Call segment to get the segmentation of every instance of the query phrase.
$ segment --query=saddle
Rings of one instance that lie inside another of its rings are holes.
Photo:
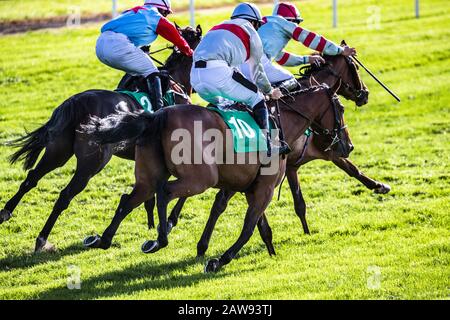
[[[145,82],[145,77],[141,76],[133,76],[129,74],[125,74],[114,91],[126,94],[130,96],[136,100],[140,106],[147,110],[146,101],[141,98],[147,96],[148,103],[150,101]],[[175,104],[175,96],[174,92],[170,89],[170,81],[168,73],[164,70],[160,70],[160,75],[164,106],[169,106]]]

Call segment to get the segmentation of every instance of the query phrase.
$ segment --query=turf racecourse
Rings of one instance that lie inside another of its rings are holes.
[[[299,173],[308,207],[308,214],[312,236],[303,236],[299,221],[293,211],[292,198],[285,184],[280,201],[273,201],[267,211],[273,230],[277,257],[269,258],[257,231],[234,261],[216,274],[203,274],[204,262],[195,261],[196,243],[202,231],[216,191],[212,190],[188,200],[177,228],[172,231],[169,247],[153,255],[143,255],[139,249],[144,240],[156,238],[156,230],[146,230],[145,210],[139,207],[124,221],[110,251],[84,250],[80,241],[87,235],[102,232],[110,221],[122,193],[130,191],[133,183],[133,163],[115,158],[72,203],[58,221],[49,239],[59,250],[55,253],[32,254],[35,239],[50,212],[59,193],[68,182],[74,170],[75,160],[45,177],[22,201],[11,220],[0,226],[0,298],[5,299],[276,299],[448,299],[450,292],[450,169],[449,139],[450,135],[450,6],[446,0],[423,1],[420,20],[413,18],[413,1],[343,1],[340,5],[339,29],[331,29],[330,1],[300,1],[306,27],[315,30],[339,42],[342,38],[359,49],[359,57],[403,99],[399,105],[362,71],[362,76],[371,91],[368,106],[357,109],[347,101],[346,118],[355,147],[351,158],[367,174],[391,185],[393,190],[387,195],[376,195],[329,163],[316,161],[302,168]],[[20,166],[9,166],[7,157],[12,151],[4,143],[45,122],[55,107],[72,94],[91,88],[113,88],[122,75],[96,61],[94,47],[99,25],[91,25],[83,28],[42,31],[0,37],[0,206],[15,193],[25,175]],[[222,253],[236,240],[241,228],[246,207],[244,197],[238,194],[218,223],[207,256],[214,257]],[[197,19],[207,31],[213,23],[224,20],[229,12],[219,10],[198,15]],[[68,290],[67,283],[74,266],[80,271],[81,290]],[[175,21],[185,26],[189,18],[176,16]],[[306,52],[303,48],[291,44],[289,49]],[[264,12],[269,13],[271,7],[263,6]]]

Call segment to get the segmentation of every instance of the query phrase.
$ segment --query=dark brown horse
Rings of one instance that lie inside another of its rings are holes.
[[[230,147],[233,142],[223,121],[216,113],[202,107],[184,105],[161,110],[154,114],[143,113],[139,114],[126,113],[119,115],[113,115],[105,119],[93,119],[89,125],[83,127],[85,132],[93,136],[92,138],[105,146],[125,140],[137,138],[135,171],[136,181],[133,191],[128,195],[123,195],[112,222],[101,236],[89,236],[84,241],[85,246],[106,249],[110,247],[113,238],[121,222],[137,206],[157,195],[157,205],[160,224],[157,241],[145,241],[141,249],[146,253],[153,253],[168,245],[167,212],[168,203],[173,199],[187,197],[202,193],[211,187],[234,191],[244,192],[247,198],[248,208],[242,232],[237,242],[219,259],[212,259],[206,266],[206,271],[216,271],[222,266],[230,262],[236,254],[249,239],[257,223],[263,215],[272,197],[276,185],[280,182],[285,170],[286,160],[275,157],[265,166],[261,168],[261,158],[253,152],[255,162],[238,163],[237,156]],[[286,141],[291,144],[299,138],[309,126],[322,133],[337,137],[336,143],[330,146],[336,154],[346,158],[353,149],[343,119],[343,108],[338,99],[328,87],[315,87],[292,94],[293,100],[280,108]],[[179,163],[174,154],[174,150],[178,150],[180,143],[173,138],[174,134],[183,131],[188,147],[181,152],[187,155],[187,159]],[[212,131],[220,133],[213,141],[202,138]],[[210,149],[212,144],[215,151],[208,154],[203,150]],[[177,177],[175,181],[167,181],[170,176]],[[264,171],[267,166],[275,170]],[[223,159],[232,158],[231,163]],[[195,124],[201,123],[200,130]],[[195,157],[200,154],[200,159]]]
[[[90,90],[73,96],[56,109],[46,124],[16,141],[14,145],[22,147],[10,158],[12,163],[23,159],[25,170],[30,170],[25,180],[21,185],[18,191],[6,204],[4,209],[0,211],[0,224],[10,219],[14,210],[24,195],[37,185],[38,181],[44,176],[57,168],[63,166],[74,154],[77,159],[76,170],[69,184],[62,190],[46,223],[36,240],[35,251],[44,250],[52,250],[53,246],[47,240],[50,233],[58,217],[68,206],[72,199],[84,189],[91,178],[101,171],[113,155],[126,159],[134,160],[135,141],[130,141],[119,149],[112,145],[101,147],[90,142],[84,135],[77,132],[81,124],[86,123],[92,115],[103,118],[120,111],[136,111],[142,109],[132,98],[127,95],[112,91],[102,90]],[[187,88],[189,95],[191,90],[188,76],[192,65],[192,58],[187,57],[174,50],[165,67],[174,80]],[[201,29],[197,26],[197,30],[188,27],[180,31],[191,47],[195,49],[201,38]],[[182,94],[175,97],[179,103],[189,102]],[[45,149],[44,154],[36,166],[32,169],[40,154]],[[146,210],[153,211],[152,204],[145,203]]]
[[[291,146],[293,150],[288,156],[286,174],[294,200],[295,211],[301,221],[304,232],[310,234],[306,218],[306,206],[299,183],[297,173],[300,166],[310,161],[318,159],[331,161],[348,174],[362,182],[366,187],[378,193],[386,193],[390,191],[390,186],[372,179],[363,174],[349,159],[337,156],[332,150],[325,151],[330,143],[327,136],[325,140],[316,131],[310,137],[303,135]],[[302,87],[308,87],[316,83],[325,83],[342,96],[353,101],[359,106],[366,104],[368,100],[368,91],[358,73],[358,67],[349,59],[342,56],[324,56],[326,63],[319,67],[314,65],[302,71],[302,77],[298,79]],[[235,193],[228,191],[222,190],[218,193],[203,234],[198,244],[197,252],[200,257],[205,253],[214,227],[217,220],[227,207],[227,203]],[[176,204],[168,220],[168,226],[169,232],[178,222],[179,216],[186,199],[182,198]],[[149,221],[153,221],[153,215],[149,215]]]

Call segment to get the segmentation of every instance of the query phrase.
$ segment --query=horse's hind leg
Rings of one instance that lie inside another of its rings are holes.
[[[155,227],[154,218],[154,210],[156,202],[156,198],[154,197],[144,202],[145,209],[147,214],[147,221],[148,229],[151,229]]]
[[[49,235],[61,213],[68,207],[72,199],[82,191],[84,190],[91,178],[104,168],[104,167],[109,161],[112,155],[111,149],[104,149],[101,153],[98,149],[86,148],[81,147],[80,151],[76,152],[78,157],[77,162],[77,167],[74,175],[69,183],[61,192],[54,206],[52,211],[39,235],[36,240],[35,251],[52,250],[55,248],[47,241]]]
[[[178,222],[181,212],[182,209],[187,199],[186,197],[182,197],[184,198],[179,198],[176,204],[172,210],[170,215],[168,219],[168,232],[169,234],[172,229],[172,228],[176,226]]]
[[[97,235],[86,237],[83,242],[84,247],[108,249],[111,245],[113,239],[121,223],[128,215],[132,210],[146,201],[151,200],[155,193],[157,183],[168,180],[169,175],[166,171],[160,151],[154,145],[150,144],[143,147],[138,147],[136,151],[135,173],[136,177],[136,183],[131,193],[122,195],[121,199],[110,225],[106,228],[101,237]],[[152,205],[151,201],[149,204]]]
[[[209,217],[207,223],[200,239],[197,245],[197,257],[202,257],[205,253],[208,248],[211,236],[216,223],[221,214],[224,212],[230,199],[234,196],[235,192],[229,191],[222,189],[216,195],[214,203],[211,209]]]
[[[344,171],[350,176],[355,178],[365,185],[368,189],[372,190],[376,193],[384,194],[388,193],[392,188],[388,185],[382,183],[370,178],[360,171],[358,167],[349,160],[344,158],[339,158],[332,161],[338,167]]]
[[[297,172],[297,168],[288,166],[286,169],[286,174],[294,201],[294,208],[297,215],[300,219],[305,234],[310,234],[310,233],[306,219],[306,204],[302,194],[298,179]]]
[[[252,191],[246,193],[248,205],[248,207],[242,231],[237,241],[218,259],[213,259],[208,262],[205,267],[205,272],[216,272],[224,265],[228,264],[236,255],[239,251],[248,241],[253,233],[257,223],[263,214],[269,203],[272,197],[274,186],[267,185],[261,177]]]
[[[136,183],[133,190],[130,194],[123,194],[114,216],[110,225],[106,228],[101,237],[97,235],[93,236],[86,237],[83,242],[84,246],[90,248],[97,248],[108,249],[111,245],[113,238],[115,235],[119,226],[132,210],[137,207],[152,196],[155,192],[146,184]]]
[[[66,138],[61,138],[47,146],[42,157],[34,169],[29,171],[25,180],[21,184],[17,192],[6,204],[3,210],[0,211],[0,224],[10,219],[13,212],[25,194],[35,187],[36,187],[40,179],[53,170],[64,165],[70,158],[73,154],[72,145],[72,141],[64,140]]]

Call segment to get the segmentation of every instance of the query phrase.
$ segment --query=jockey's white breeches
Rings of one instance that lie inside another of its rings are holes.
[[[263,65],[264,70],[267,76],[269,81],[272,85],[289,79],[294,78],[293,74],[279,65],[274,63],[266,57],[265,53],[262,57],[261,61]],[[252,79],[249,66],[247,63],[245,63],[241,65],[240,64],[239,69],[244,76],[248,79]]]
[[[191,84],[197,93],[205,100],[213,104],[218,105],[231,101],[243,103],[253,108],[257,104],[265,98],[253,83],[254,90],[248,88],[241,83],[233,79],[233,73],[238,71],[227,65],[226,61],[216,60],[211,61],[207,61],[207,66],[204,68],[196,68],[194,63],[190,74]]]
[[[139,48],[137,48],[124,34],[107,31],[101,34],[98,39],[96,45],[96,53],[99,60],[105,64],[113,68],[118,69],[135,76],[142,76],[146,77],[153,73],[158,72],[158,70],[152,61],[150,57]]]

